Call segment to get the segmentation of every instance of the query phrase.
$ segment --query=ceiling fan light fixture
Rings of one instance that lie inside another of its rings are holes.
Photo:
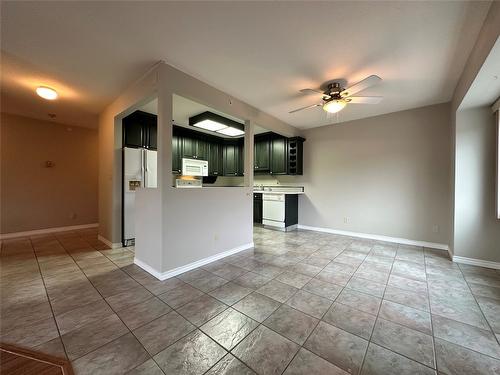
[[[323,110],[329,113],[336,113],[343,109],[346,105],[346,101],[342,100],[331,100],[323,105]]]

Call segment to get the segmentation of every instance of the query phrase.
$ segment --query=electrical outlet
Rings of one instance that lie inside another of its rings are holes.
[[[344,223],[347,224],[348,224],[350,220],[349,221],[349,217],[344,217]]]
[[[217,241],[218,241],[219,237],[218,234],[215,234],[214,236],[214,240]]]
[[[435,224],[434,224],[432,228],[432,232],[435,233],[439,233],[440,227],[439,229],[439,225]]]

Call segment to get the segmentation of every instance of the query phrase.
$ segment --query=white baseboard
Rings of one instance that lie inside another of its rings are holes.
[[[457,256],[453,256],[453,262],[461,263],[471,265],[495,269],[500,269],[500,262],[496,262],[488,261],[472,258],[463,257]]]
[[[382,235],[370,234],[355,232],[325,228],[308,226],[299,224],[297,228],[301,229],[322,232],[355,237],[375,240],[388,242],[401,244],[412,245],[436,249],[450,251],[449,246],[446,244],[435,243],[424,241],[413,240],[409,239],[392,237]]]
[[[98,240],[102,242],[108,246],[113,249],[118,248],[124,247],[123,246],[121,242],[117,243],[113,243],[101,235],[98,235]]]
[[[10,233],[0,234],[0,240],[9,239],[23,237],[27,237],[36,235],[49,234],[51,233],[67,231],[83,229],[94,228],[98,227],[100,225],[97,223],[90,224],[86,224],[70,226],[59,227],[55,227],[43,229],[27,231]]]
[[[158,279],[162,281],[186,272],[199,267],[226,257],[254,247],[254,243],[252,242],[214,255],[188,264],[162,273],[151,266],[143,262],[136,258],[134,258],[134,264],[140,267]]]

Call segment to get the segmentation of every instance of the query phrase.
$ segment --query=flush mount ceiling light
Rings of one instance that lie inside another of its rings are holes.
[[[235,121],[219,115],[212,112],[207,111],[194,116],[189,118],[189,124],[192,126],[211,131],[228,136],[235,137],[239,136],[244,135],[244,125],[240,123]]]
[[[323,109],[327,112],[330,113],[334,113],[338,112],[343,109],[346,105],[346,101],[342,100],[333,100],[327,102],[323,105]]]
[[[47,100],[54,100],[58,98],[58,94],[54,89],[44,86],[39,86],[41,87],[37,87],[36,92],[39,96]]]

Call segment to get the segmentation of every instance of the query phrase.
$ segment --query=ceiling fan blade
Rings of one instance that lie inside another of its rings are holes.
[[[318,94],[323,95],[324,93],[322,91],[308,88],[299,90],[301,93],[306,94]]]
[[[348,103],[359,104],[377,104],[381,102],[383,98],[384,97],[376,96],[371,96],[369,97],[347,97],[343,99]]]
[[[322,104],[315,104],[311,105],[297,109],[289,112],[290,114],[293,113],[304,110],[320,106],[322,106]]]
[[[339,93],[343,97],[345,97],[350,96],[371,86],[374,85],[382,80],[381,78],[375,75],[372,75],[355,84],[346,89]]]

